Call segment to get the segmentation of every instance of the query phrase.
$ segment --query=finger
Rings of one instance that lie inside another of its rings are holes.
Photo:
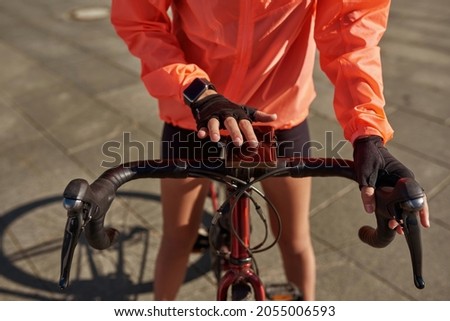
[[[255,121],[260,122],[268,122],[273,121],[277,119],[277,114],[270,114],[260,111],[256,111],[255,116],[254,114]]]
[[[375,210],[375,198],[374,194],[375,190],[373,187],[365,186],[364,185],[361,189],[361,196],[364,208],[367,213],[373,213]]]
[[[231,117],[227,117],[224,122],[225,128],[229,131],[231,138],[233,142],[236,146],[241,146],[243,142],[243,137],[241,131],[235,118]]]
[[[391,230],[392,230],[396,229],[399,225],[399,223],[394,219],[391,220],[390,219],[388,225]]]
[[[252,125],[250,121],[244,119],[240,121],[239,122],[239,127],[250,147],[257,147],[258,143],[257,137],[256,136]]]
[[[207,137],[208,133],[208,129],[205,127],[203,127],[199,129],[197,133],[198,138],[202,139],[206,137]]]
[[[220,131],[219,129],[220,125],[219,120],[215,118],[211,118],[208,122],[208,131],[211,141],[216,142],[218,142],[220,139]]]
[[[399,234],[403,235],[404,234],[402,226],[394,219],[393,219],[388,222],[388,227],[393,230],[394,230]]]
[[[397,233],[397,234],[402,235],[404,235],[404,231],[402,227],[400,225],[395,229]]]
[[[426,228],[430,227],[429,214],[429,209],[426,194],[424,197],[424,206],[422,210],[420,212],[419,210],[419,215],[422,226]]]

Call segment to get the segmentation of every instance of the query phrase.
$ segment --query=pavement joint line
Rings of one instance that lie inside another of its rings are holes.
[[[33,261],[33,259],[28,255],[26,250],[22,247],[21,243],[16,236],[17,235],[13,232],[8,230],[5,231],[6,236],[10,237],[11,241],[17,248],[17,249],[21,256],[32,271],[32,272],[37,278],[41,278],[39,276],[39,270],[38,268]],[[0,220],[1,222],[1,218],[0,216]]]
[[[97,146],[99,150],[100,149],[101,149],[103,145],[109,141],[115,136],[123,132],[117,127],[119,126],[116,126],[112,128],[112,129],[108,134],[94,137],[83,143],[76,145],[78,146],[70,147],[66,148],[67,151],[67,155],[73,156],[75,154],[84,150],[88,149],[88,148]]]
[[[348,260],[352,264],[369,274],[376,279],[381,282],[385,284],[386,286],[391,288],[401,296],[402,296],[407,300],[415,300],[415,298],[411,295],[399,287],[393,282],[385,278],[381,275],[372,271],[365,266],[363,262],[358,262],[360,261],[355,260],[354,256],[348,254],[341,249],[345,248],[341,246],[337,247],[325,239],[314,233],[311,233],[317,241],[321,242],[324,245],[330,248],[332,251],[337,253]]]
[[[426,193],[428,200],[432,200],[435,197],[448,186],[450,185],[450,174],[438,183],[431,189],[427,192]]]
[[[320,213],[321,211],[330,206],[336,201],[352,191],[357,187],[353,184],[348,184],[348,185],[341,189],[337,192],[333,194],[333,195],[310,210],[310,217],[312,217]]]
[[[97,104],[103,107],[109,111],[115,114],[120,114],[124,118],[130,122],[130,128],[136,127],[135,128],[147,133],[147,134],[154,135],[155,133],[146,127],[141,125],[133,118],[126,113],[119,111],[115,109],[109,104],[104,101],[98,97],[98,95],[112,91],[116,90],[119,88],[111,89],[107,90],[93,94],[86,92],[83,88],[79,86],[75,83],[64,77],[59,73],[55,72],[52,68],[48,68],[48,64],[38,60],[28,54],[15,46],[13,46],[6,42],[6,45],[23,54],[30,59],[36,63],[37,65],[42,67],[53,76],[57,79],[65,82],[69,83],[69,87],[73,87],[74,88]],[[77,148],[73,148],[73,150],[69,148],[68,151],[69,155],[73,153],[78,151]],[[8,97],[7,93],[2,93],[0,88],[0,97]],[[18,103],[14,101],[13,102],[16,106],[20,107],[22,106]],[[98,138],[99,142],[102,138]],[[4,98],[3,101],[7,102]]]
[[[72,156],[68,152],[67,148],[55,138],[53,134],[51,133],[43,126],[36,121],[18,106],[17,102],[11,100],[10,105],[18,107],[14,108],[24,119],[26,121],[33,127],[48,141],[55,146],[57,150],[61,151],[65,156]],[[86,173],[91,177],[96,177],[95,173],[93,172],[81,162],[78,158],[74,157],[68,157],[71,161],[75,163],[80,169]]]
[[[440,117],[424,113],[417,110],[411,109],[407,106],[401,104],[395,109],[398,111],[409,114],[416,117],[435,123],[439,125],[448,126],[450,126],[450,123],[447,122],[450,121],[450,118],[446,120],[445,118],[440,118]]]
[[[450,231],[450,224],[448,224],[448,222],[438,218],[433,218],[431,215],[430,220],[431,222],[437,226],[439,226],[445,229],[446,230]]]
[[[63,77],[58,73],[51,69],[47,68],[46,64],[36,60],[25,53],[24,54],[39,65],[43,67],[56,78],[70,83],[70,87],[72,87],[79,91],[88,98],[100,106],[104,107],[106,110],[115,114],[120,114],[120,117],[130,121],[130,130],[135,129],[141,130],[145,133],[151,135],[155,135],[155,133],[147,127],[142,125],[126,113],[114,109],[111,105],[100,99],[97,95],[115,90],[118,88],[104,91],[100,93],[92,94],[86,92],[80,87],[78,85]],[[74,147],[64,148],[66,152],[66,155],[71,156],[76,153],[86,149],[102,142],[106,142],[108,138],[121,133],[121,131],[117,127],[107,134],[101,137],[96,137],[84,143]],[[13,104],[20,108],[13,108],[15,109],[22,110],[21,105],[12,99],[11,100],[6,100],[7,94],[3,93],[0,88],[0,98],[5,103],[9,105]],[[40,125],[24,111],[20,114],[30,123],[34,123],[40,127],[43,131],[48,132],[44,127]],[[20,48],[6,44],[15,50],[23,53]],[[25,114],[28,117],[24,117]],[[51,133],[48,134],[53,136]]]
[[[389,144],[401,150],[411,153],[416,156],[440,166],[446,169],[450,169],[450,163],[444,162],[446,161],[441,160],[429,155],[429,154],[421,152],[406,145],[402,144],[398,142],[394,140],[390,141]]]
[[[88,54],[94,57],[108,62],[112,66],[130,75],[136,76],[136,73],[110,59],[109,56],[102,55],[95,51],[89,50],[89,47],[81,45],[75,41],[70,41],[71,37],[64,37],[58,33],[51,31],[53,29],[43,28],[37,23],[33,23],[28,20],[16,15],[6,8],[0,6],[3,11],[17,20],[21,22],[21,24],[26,25],[34,29],[56,38],[62,42],[69,44],[75,48],[84,52],[88,52]],[[16,46],[12,46],[17,50],[27,55],[27,53],[22,50]],[[52,63],[50,62],[46,63],[42,63],[44,66]],[[117,42],[120,42],[119,37]],[[111,31],[114,32],[114,30]]]

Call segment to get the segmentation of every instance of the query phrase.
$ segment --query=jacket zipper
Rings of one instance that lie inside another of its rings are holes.
[[[236,41],[236,57],[227,87],[227,93],[230,99],[236,99],[242,96],[240,92],[243,88],[242,84],[248,69],[251,59],[252,41],[254,29],[252,22],[252,0],[242,0],[241,3],[238,29],[238,33]]]

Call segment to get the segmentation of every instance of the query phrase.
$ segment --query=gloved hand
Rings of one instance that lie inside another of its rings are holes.
[[[255,119],[256,109],[253,108],[235,104],[220,94],[212,94],[192,104],[191,107],[192,112],[197,123],[197,129],[206,128],[208,127],[208,123],[210,119],[214,118],[218,120],[220,129],[225,129],[224,121],[229,117],[232,117],[238,121],[245,119],[252,123]]]
[[[253,121],[268,122],[276,119],[276,114],[268,114],[250,107],[236,104],[219,94],[211,94],[195,102],[190,106],[195,120],[196,120],[199,138],[203,138],[209,135],[212,141],[217,142],[220,138],[219,129],[227,129],[230,133],[230,135],[235,144],[239,146],[243,143],[243,134],[250,143],[257,143],[256,136],[251,125]]]
[[[379,174],[385,173],[398,178],[407,177],[414,178],[414,173],[410,170],[394,157],[390,153],[384,145],[381,137],[377,136],[369,136],[357,139],[354,143],[354,150],[353,155],[357,181],[360,187],[363,204],[366,212],[371,213],[375,212],[375,203],[374,190]],[[422,226],[427,228],[430,226],[428,204],[425,196],[425,201],[424,208],[419,213]],[[396,230],[399,234],[403,233],[402,227],[394,219],[389,222],[389,227]]]
[[[377,136],[369,136],[357,139],[354,143],[354,150],[353,155],[357,181],[361,189],[364,206],[367,212],[372,213],[375,209],[375,203],[373,195],[376,182],[380,173],[386,172],[385,173],[399,178],[404,177],[409,177],[414,178],[414,174],[391,154],[384,145],[381,137]]]
[[[357,139],[354,143],[354,151],[353,155],[357,178],[360,188],[366,186],[375,187],[378,176],[380,170],[385,171],[387,174],[397,176],[398,178],[405,177],[409,177],[414,178],[414,174],[391,154],[384,145],[381,137],[377,136],[368,136],[366,137]]]

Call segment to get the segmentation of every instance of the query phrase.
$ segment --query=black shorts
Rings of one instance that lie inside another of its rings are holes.
[[[217,144],[210,141],[209,138],[199,139],[195,131],[185,129],[165,123],[163,129],[161,143],[161,159],[179,158],[184,159],[201,159],[201,157],[216,157],[220,156],[220,149]],[[310,146],[311,148],[309,129],[306,120],[295,127],[285,130],[276,130],[275,134],[277,142],[277,157],[306,157],[310,156]]]

